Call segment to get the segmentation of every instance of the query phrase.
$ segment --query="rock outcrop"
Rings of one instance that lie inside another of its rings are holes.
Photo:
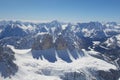
[[[2,76],[6,78],[6,77],[10,77],[10,76],[15,74],[16,73],[18,69],[17,65],[12,61],[15,60],[14,53],[11,49],[6,47],[1,47],[0,45],[0,72]]]
[[[120,71],[115,70],[111,69],[110,71],[101,71],[103,70],[98,71],[98,75],[100,79],[101,80],[118,80],[120,76]]]

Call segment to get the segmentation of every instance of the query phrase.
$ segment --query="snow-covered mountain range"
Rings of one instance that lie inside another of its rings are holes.
[[[55,20],[55,21],[44,23],[33,23],[29,22],[13,21],[0,21],[0,72],[1,76],[0,79],[5,80],[118,80],[120,76],[120,25],[114,22],[102,23],[98,22],[80,23],[74,24],[70,23],[66,23],[60,22]]]

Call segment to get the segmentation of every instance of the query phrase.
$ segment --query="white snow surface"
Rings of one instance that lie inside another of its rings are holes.
[[[25,31],[30,30],[28,31],[33,31],[34,32],[36,28],[35,25],[30,25],[30,24],[26,26],[23,24],[21,25],[23,26],[17,25]]]
[[[10,48],[11,48],[13,52],[17,53],[18,54],[23,54],[27,53],[31,51],[31,49],[26,49],[22,50],[18,49],[15,49],[14,46],[8,45],[6,46]]]
[[[10,45],[7,46],[9,47],[15,52],[15,56],[16,60],[14,61],[17,65],[19,68],[18,72],[13,76],[10,77],[12,78],[6,78],[5,80],[61,80],[60,75],[62,75],[66,72],[73,72],[78,71],[76,72],[83,71],[87,71],[88,68],[90,68],[94,70],[102,70],[107,71],[112,68],[112,69],[116,69],[116,67],[115,66],[104,61],[93,57],[88,55],[86,55],[86,56],[73,61],[72,63],[68,63],[63,61],[56,55],[57,61],[54,63],[52,63],[48,62],[44,57],[43,60],[38,60],[33,58],[31,53],[30,51],[31,49],[22,50],[16,49],[12,46]],[[86,54],[89,52],[83,49],[84,53]],[[4,80],[4,78],[2,79],[3,80]]]
[[[65,30],[68,24],[64,24],[63,26],[62,24],[62,29]]]
[[[93,41],[93,45],[99,45],[100,43],[100,41]]]
[[[120,35],[118,35],[116,36],[117,40],[117,44],[120,48]]]
[[[49,33],[47,32],[39,32],[39,34],[38,32],[36,36],[40,35],[44,35]]]
[[[52,27],[51,29],[54,34],[56,27]]]
[[[87,28],[83,28],[82,31],[84,33],[84,37],[90,37],[91,39],[92,33],[94,33],[94,29],[88,30]]]

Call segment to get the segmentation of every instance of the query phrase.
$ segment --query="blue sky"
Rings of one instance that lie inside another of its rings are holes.
[[[82,22],[97,21],[101,21],[101,22],[105,21],[105,22],[109,21],[113,21],[120,22],[120,0],[0,0],[0,20],[22,20],[39,21],[49,21],[56,20],[68,22]]]

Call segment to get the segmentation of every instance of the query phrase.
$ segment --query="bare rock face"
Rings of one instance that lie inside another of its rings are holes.
[[[67,44],[65,40],[61,34],[56,40],[55,44],[55,48],[58,50],[63,50],[67,49]]]
[[[56,55],[58,55],[58,57],[67,62],[72,62],[72,60],[70,58],[69,54],[70,54],[76,59],[78,58],[79,54],[77,52],[72,46],[66,44],[69,44],[66,42],[66,38],[65,38],[61,35],[57,36],[57,40],[56,38],[55,42],[53,42],[53,36],[48,34],[46,34],[44,35],[38,36],[35,41],[32,48],[32,54],[33,58],[39,59],[39,57],[42,61],[42,56],[47,60],[50,62],[55,62],[56,60]],[[72,48],[72,49],[69,53],[69,49]]]
[[[86,74],[86,72],[82,71],[84,72],[67,72],[63,74],[65,75],[61,75],[61,79],[64,80],[118,80],[120,76],[120,72],[116,70],[111,69],[110,71],[102,71],[104,70],[94,71],[90,72],[90,74]]]
[[[119,71],[120,69],[120,58],[116,61],[118,65],[118,67]]]
[[[57,50],[63,50],[67,49],[67,44],[65,40],[62,35],[58,36],[55,42],[56,43],[53,43],[53,39],[52,35],[46,34],[45,35],[39,36],[37,37],[32,47],[33,50],[44,50],[52,48],[55,48]]]
[[[14,53],[10,48],[4,47],[0,47],[0,72],[1,74],[4,78],[9,77],[12,75],[13,75],[17,72],[18,68],[17,65],[12,61],[15,60]]]
[[[43,50],[46,49],[52,48],[53,46],[53,39],[51,35],[47,34],[45,34],[42,40],[42,42],[40,46],[41,46]]]
[[[41,36],[37,36],[37,39],[36,37],[32,45],[32,49],[35,50],[39,50],[43,48],[39,45],[41,44],[40,41]]]
[[[53,39],[51,35],[47,34],[41,36],[37,36],[37,38],[35,40],[33,46],[32,44],[32,49],[35,50],[43,50],[48,49],[53,47]]]
[[[60,78],[63,80],[87,80],[86,77],[86,75],[85,74],[81,72],[82,73],[74,72],[68,72],[70,73],[65,73],[65,75]]]
[[[100,70],[99,72],[98,70],[98,75],[100,78],[100,80],[118,80],[120,76],[120,71],[115,70],[111,69],[109,72]]]

